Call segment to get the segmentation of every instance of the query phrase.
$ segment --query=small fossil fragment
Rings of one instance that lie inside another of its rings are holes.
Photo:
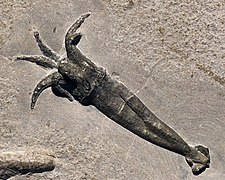
[[[209,167],[210,159],[208,148],[198,145],[194,147],[187,144],[176,132],[163,122],[156,117],[135,94],[129,91],[126,86],[110,77],[103,68],[96,66],[93,62],[83,55],[77,47],[82,35],[76,31],[90,14],[87,13],[80,16],[80,18],[68,29],[65,39],[65,44],[67,55],[65,58],[62,57],[48,47],[40,38],[38,32],[34,33],[35,38],[44,56],[18,56],[16,60],[23,60],[33,62],[43,67],[51,69],[55,69],[55,71],[39,82],[33,92],[31,103],[31,108],[33,109],[38,98],[42,91],[51,86],[53,92],[58,96],[65,97],[71,101],[76,100],[86,106],[91,104],[108,117],[125,128],[142,138],[154,144],[179,154],[185,157],[194,174],[199,174]]]
[[[55,167],[54,160],[53,156],[45,154],[40,154],[40,152],[34,151],[15,151],[13,152],[0,152],[0,179],[4,179],[4,180],[16,175],[22,174],[35,173],[40,173],[53,170]]]

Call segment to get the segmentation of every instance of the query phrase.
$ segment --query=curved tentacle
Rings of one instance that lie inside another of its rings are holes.
[[[33,92],[31,100],[31,109],[33,109],[39,96],[43,91],[49,87],[51,87],[53,84],[52,78],[59,72],[54,72],[43,79],[37,84]]]
[[[82,66],[88,66],[97,70],[98,68],[94,63],[81,53],[79,49],[76,47],[80,41],[82,34],[75,31],[77,31],[77,30],[82,24],[85,20],[87,18],[90,16],[90,13],[86,13],[82,15],[81,15],[69,29],[67,32],[65,39],[65,42],[67,54],[68,59],[74,63],[79,65]]]
[[[60,94],[64,97],[66,97],[69,101],[73,101],[73,96],[65,89],[61,87],[59,82],[62,80],[64,80],[62,75],[58,72],[54,72],[43,79],[37,84],[33,92],[31,100],[31,109],[33,109],[36,103],[38,98],[43,91],[49,87],[52,87],[54,90],[55,91]]]
[[[71,41],[74,37],[74,36],[76,33],[76,31],[81,25],[85,20],[85,19],[89,17],[91,13],[89,12],[86,13],[81,15],[69,29],[67,32],[65,39],[66,42]]]

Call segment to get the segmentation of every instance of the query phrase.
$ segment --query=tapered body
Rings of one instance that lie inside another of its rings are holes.
[[[119,82],[112,79],[107,74],[102,82],[92,91],[90,102],[100,111],[108,117],[125,128],[148,141],[155,144],[167,149],[183,155],[190,153],[190,148],[186,142],[173,130],[168,126],[157,118],[144,104],[138,97],[128,90],[126,86]]]
[[[92,105],[112,120],[142,138],[154,144],[184,156],[186,159],[194,174],[199,174],[209,167],[210,160],[209,151],[206,147],[199,145],[193,147],[187,144],[176,132],[163,122],[156,117],[137,96],[127,89],[127,87],[121,83],[113,79],[101,68],[96,65],[89,59],[81,53],[77,46],[82,36],[81,34],[76,32],[86,18],[90,16],[90,12],[80,16],[68,30],[65,39],[65,46],[67,54],[67,57],[61,57],[44,43],[40,38],[38,32],[34,33],[35,38],[44,56],[23,56],[17,57],[17,60],[24,60],[33,62],[43,67],[56,70],[38,83],[33,93],[31,103],[31,107],[33,110],[38,97],[44,89],[51,87],[54,93],[71,101],[74,99],[78,101],[83,105]]]

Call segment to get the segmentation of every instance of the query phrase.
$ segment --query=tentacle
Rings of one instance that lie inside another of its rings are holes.
[[[67,52],[67,57],[68,57],[70,61],[81,66],[88,66],[95,69],[98,69],[96,65],[90,60],[80,52],[80,50],[76,47],[80,41],[82,36],[82,34],[75,31],[82,25],[82,24],[85,20],[87,18],[90,16],[90,13],[86,13],[86,14],[81,15],[69,29],[67,32],[65,39],[66,50]]]
[[[21,60],[28,61],[34,63],[35,63],[40,66],[44,68],[51,68],[49,69],[57,68],[57,64],[51,59],[47,57],[43,56],[31,55],[27,55],[25,56],[20,56],[16,57],[15,61],[16,60]]]
[[[47,57],[48,57],[56,61],[57,63],[60,59],[60,55],[58,54],[54,51],[46,44],[42,41],[38,32],[36,31],[34,32],[34,36],[36,40],[36,43],[37,41],[39,47],[43,54],[44,55]]]
[[[82,14],[69,29],[67,32],[65,39],[67,41],[65,42],[70,41],[74,38],[74,37],[76,33],[76,31],[81,25],[85,20],[85,19],[89,17],[91,13],[87,12],[89,13]]]
[[[61,74],[57,72],[54,72],[46,77],[38,83],[33,92],[31,100],[31,109],[33,109],[39,96],[43,91],[49,87],[52,87],[55,91],[59,93],[64,97],[66,97],[69,101],[73,101],[73,97],[67,90],[62,88],[59,83],[62,80],[64,80]]]
[[[55,91],[61,95],[62,97],[66,97],[68,100],[72,102],[74,99],[72,95],[66,90],[64,89],[59,85],[55,86],[52,87],[53,91]]]
[[[39,96],[43,91],[49,87],[51,87],[53,83],[52,78],[59,72],[54,72],[43,79],[37,84],[33,92],[31,100],[31,109],[33,109]]]
[[[55,95],[58,95],[62,97],[66,97],[68,100],[72,102],[74,99],[70,92],[66,90],[66,89],[61,86],[61,84],[65,86],[70,84],[66,82],[60,74],[61,78],[60,77],[53,77],[53,79],[54,82],[52,86],[52,90]],[[56,80],[54,80],[54,78],[56,78]],[[57,79],[60,78],[60,80]]]

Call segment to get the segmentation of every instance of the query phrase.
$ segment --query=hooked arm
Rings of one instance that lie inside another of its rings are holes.
[[[77,30],[85,20],[87,18],[90,16],[90,13],[86,13],[82,15],[81,15],[69,29],[65,37],[65,45],[67,53],[68,60],[69,60],[68,62],[74,63],[81,66],[82,67],[90,67],[96,70],[99,68],[94,64],[94,63],[81,53],[81,52],[77,47],[77,46],[81,39],[82,35],[81,33],[75,31],[77,31]]]

